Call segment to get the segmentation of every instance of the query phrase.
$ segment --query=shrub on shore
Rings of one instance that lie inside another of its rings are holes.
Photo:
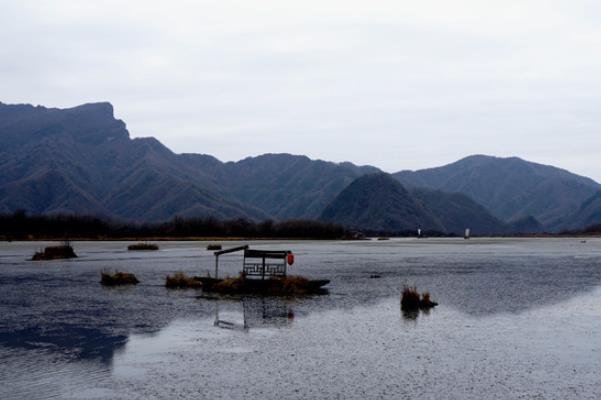
[[[188,276],[182,272],[178,272],[173,275],[167,275],[165,285],[168,288],[200,288],[202,285],[201,281],[193,277]]]
[[[155,244],[143,242],[139,242],[141,243],[132,244],[128,246],[128,250],[131,251],[154,251],[159,250],[159,246]]]
[[[71,244],[67,242],[60,245],[46,247],[43,251],[35,252],[31,260],[34,261],[47,260],[68,259],[77,257]]]
[[[139,281],[135,275],[131,273],[128,273],[116,271],[113,275],[109,272],[101,272],[101,284],[105,286],[130,285],[135,285],[139,283]]]

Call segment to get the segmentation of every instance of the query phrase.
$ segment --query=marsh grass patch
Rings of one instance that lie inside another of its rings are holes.
[[[429,309],[438,305],[439,304],[433,301],[429,292],[425,292],[420,294],[416,287],[404,287],[401,298],[401,309],[404,311],[411,311]]]
[[[176,272],[175,274],[166,276],[165,287],[175,289],[195,288],[200,288],[202,285],[201,281],[195,277],[191,277],[182,272]]]
[[[43,251],[35,252],[31,260],[33,261],[48,260],[66,259],[77,258],[73,248],[68,241],[60,245],[52,246],[45,247]]]
[[[109,286],[132,285],[138,285],[139,281],[136,276],[132,273],[128,273],[124,272],[116,271],[112,273],[108,271],[102,271],[101,274],[101,279],[100,283],[104,286]]]

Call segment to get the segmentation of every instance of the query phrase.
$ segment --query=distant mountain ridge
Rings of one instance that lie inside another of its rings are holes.
[[[410,191],[415,198],[435,215],[440,224],[444,227],[443,232],[450,234],[462,235],[468,227],[475,234],[482,235],[493,234],[516,233],[522,233],[522,231],[513,229],[495,217],[485,208],[467,196],[459,193],[449,193],[435,190],[420,188],[416,188]]]
[[[153,138],[131,138],[124,122],[114,118],[112,104],[104,102],[87,104],[67,109],[49,108],[40,106],[0,104],[0,212],[9,213],[21,208],[32,214],[53,213],[87,214],[131,221],[152,222],[167,220],[177,216],[188,217],[245,218],[257,221],[268,219],[318,219],[340,195],[360,178],[382,172],[377,167],[313,160],[305,156],[286,154],[266,154],[233,162],[223,162],[206,154],[176,154]],[[486,232],[497,232],[501,229],[558,229],[596,220],[596,211],[601,205],[594,197],[601,188],[596,182],[553,167],[532,163],[516,158],[502,159],[485,156],[472,156],[446,166],[419,171],[404,171],[394,174],[402,189],[393,187],[389,177],[380,179],[382,197],[397,200],[414,211],[420,222],[455,233],[468,226]],[[397,205],[389,204],[389,218],[401,224],[412,220],[410,213],[404,213],[405,222],[399,220]],[[389,222],[379,213],[381,222],[384,226]]]
[[[525,161],[516,157],[504,158],[477,155],[468,157],[451,164],[440,167],[416,171],[402,171],[393,175],[406,187],[421,187],[449,192],[459,192],[471,198],[491,211],[497,218],[507,221],[532,216],[549,229],[556,229],[560,227],[564,218],[577,210],[581,204],[601,189],[601,185],[591,179],[579,176],[555,167]]]
[[[267,154],[257,157],[250,157],[237,162],[229,162],[224,164],[223,183],[234,197],[243,202],[263,210],[268,210],[273,217],[278,219],[301,218],[317,218],[332,198],[358,177],[365,174],[380,171],[376,168],[369,166],[358,166],[348,163],[337,164],[320,160],[312,160],[305,156],[297,156],[286,154]]]
[[[264,217],[263,213],[229,198],[210,178],[186,166],[178,157],[154,138],[130,139],[124,123],[114,118],[112,106],[106,102],[85,105],[65,110],[26,106],[0,106],[0,169],[0,210],[7,212],[21,207],[32,213],[86,213],[129,220],[161,220],[177,215],[192,215],[207,211],[220,218],[241,216]],[[10,118],[13,107],[17,115]]]
[[[412,231],[416,232],[418,228],[435,231],[444,232],[445,228],[437,219],[434,214],[413,197],[403,186],[390,175],[383,173],[376,173],[362,176],[358,178],[341,192],[323,212],[320,219],[326,222],[336,223],[352,228],[374,231],[397,232]]]
[[[391,175],[383,173],[365,175],[357,179],[339,194],[324,211],[320,218],[324,221],[338,224],[357,229],[365,229],[375,232],[390,232],[397,233],[416,232],[419,228],[424,232],[437,232],[445,234],[463,235],[468,227],[474,235],[493,235],[519,233],[530,233],[533,228],[539,229],[533,218],[513,224],[504,223],[493,216],[483,207],[461,193],[449,193],[423,188],[408,190]]]
[[[317,218],[330,199],[362,173],[377,171],[375,167],[358,167],[350,163],[340,164],[311,160],[304,156],[269,154],[236,162],[223,163],[212,156],[193,154],[176,155],[154,138],[130,138],[124,123],[114,118],[110,103],[94,103],[67,109],[57,109],[26,105],[0,105],[0,212],[11,212],[17,209],[24,209],[31,213],[69,213],[90,214],[133,221],[157,221],[170,219],[176,216],[190,217],[247,218],[255,220],[294,218]]]
[[[578,210],[564,219],[563,228],[574,230],[585,228],[596,225],[601,225],[601,189],[584,202]]]

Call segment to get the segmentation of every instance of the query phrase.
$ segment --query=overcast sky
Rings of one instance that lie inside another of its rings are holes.
[[[601,180],[601,3],[597,0],[498,0],[288,1],[277,0],[207,1],[51,1],[1,0],[0,11],[0,101],[7,103],[29,103],[66,108],[87,102],[110,101],[133,136],[154,136],[176,152],[209,153],[225,161],[268,152],[289,152],[327,160],[371,164],[390,172],[441,165],[475,153],[517,157],[552,164]]]

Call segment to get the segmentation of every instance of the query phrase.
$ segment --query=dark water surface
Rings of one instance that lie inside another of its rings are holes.
[[[0,243],[0,399],[150,399],[154,398],[235,399],[407,398],[424,399],[601,399],[601,240],[559,239],[428,239],[355,242],[253,242],[252,248],[293,250],[297,258],[292,273],[331,280],[329,295],[298,299],[201,299],[202,290],[167,290],[163,286],[165,275],[178,271],[201,275],[213,269],[213,258],[203,242],[162,242],[160,252],[126,252],[127,242],[74,242],[79,259],[68,261],[36,262],[25,261],[45,243]],[[440,306],[428,313],[404,315],[399,308],[400,292],[404,284],[430,291]],[[99,284],[100,270],[117,269],[135,273],[142,283],[130,288],[104,288]],[[223,274],[235,275],[240,267],[241,255],[223,257]]]

